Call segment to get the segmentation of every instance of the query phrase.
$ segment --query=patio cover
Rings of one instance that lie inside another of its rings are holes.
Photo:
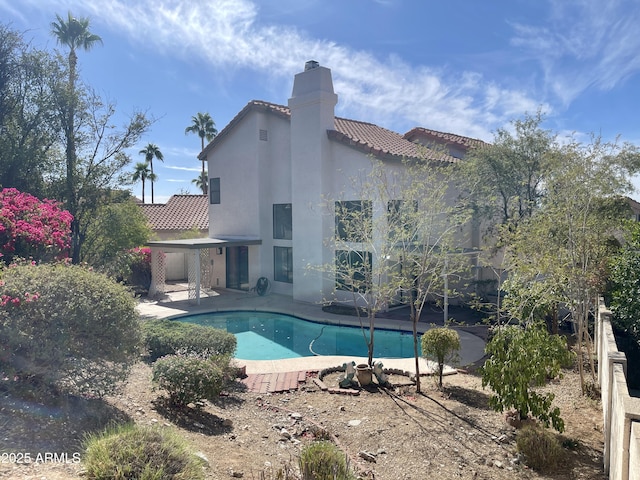
[[[163,294],[165,290],[165,275],[164,252],[181,252],[187,254],[189,258],[188,278],[189,282],[189,299],[200,305],[201,280],[203,275],[202,269],[211,268],[208,261],[210,249],[214,248],[259,245],[263,242],[260,238],[247,236],[228,236],[217,238],[202,238],[156,241],[146,243],[151,249],[151,284],[148,296],[153,297],[159,294]]]

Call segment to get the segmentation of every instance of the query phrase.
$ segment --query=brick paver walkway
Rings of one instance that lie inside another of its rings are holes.
[[[306,370],[298,372],[289,372],[258,374],[250,374],[245,378],[240,381],[246,385],[249,392],[260,393],[273,393],[284,392],[293,390],[297,390],[300,384],[306,382],[307,374]]]

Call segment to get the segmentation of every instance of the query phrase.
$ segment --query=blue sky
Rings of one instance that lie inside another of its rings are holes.
[[[590,133],[640,144],[640,3],[636,0],[447,0],[75,0],[0,0],[0,20],[20,31],[38,48],[58,48],[49,30],[56,13],[90,17],[92,31],[102,37],[104,45],[78,55],[82,78],[104,96],[116,102],[122,120],[137,107],[158,119],[138,147],[130,152],[134,162],[143,160],[137,152],[149,142],[158,144],[165,157],[164,163],[154,162],[156,203],[181,192],[199,193],[191,182],[202,166],[196,158],[200,148],[199,137],[183,133],[197,111],[210,113],[220,131],[252,98],[287,105],[294,74],[303,70],[305,61],[312,59],[332,69],[340,116],[371,122],[404,134],[416,125],[491,141],[493,130],[526,113],[542,109],[548,117],[545,126],[563,135],[573,133],[586,141]],[[140,184],[131,188],[140,197]]]

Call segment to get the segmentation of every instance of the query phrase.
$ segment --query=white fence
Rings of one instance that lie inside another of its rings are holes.
[[[623,352],[618,351],[610,320],[611,313],[601,302],[596,321],[596,332],[597,352],[599,365],[598,372],[598,379],[601,389],[604,426],[604,467],[611,480],[635,480],[640,479],[640,398],[630,396],[626,380],[627,360]]]

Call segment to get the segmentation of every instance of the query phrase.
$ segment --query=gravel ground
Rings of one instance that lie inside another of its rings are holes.
[[[206,479],[276,479],[277,470],[289,466],[295,468],[300,448],[317,437],[331,437],[349,457],[351,465],[365,478],[421,480],[427,478],[452,479],[567,479],[606,480],[602,467],[602,417],[600,401],[581,396],[578,374],[568,370],[562,380],[552,382],[547,388],[554,392],[567,427],[562,437],[571,448],[566,450],[566,460],[559,471],[544,474],[535,472],[524,465],[515,448],[515,429],[505,423],[505,416],[488,408],[489,391],[482,389],[479,377],[464,372],[445,377],[445,391],[438,391],[432,378],[423,378],[421,394],[403,377],[394,375],[391,379],[398,387],[387,389],[372,388],[359,390],[359,395],[332,394],[322,391],[310,380],[297,392],[266,395],[244,392],[239,385],[217,400],[178,414],[165,407],[161,392],[152,391],[150,366],[138,363],[121,393],[104,400],[62,399],[52,407],[33,402],[21,402],[6,396],[0,397],[0,452],[30,453],[31,463],[15,463],[4,457],[0,467],[0,478],[49,480],[82,479],[82,464],[76,461],[85,432],[98,429],[112,421],[132,420],[138,423],[178,429],[200,455],[208,460]],[[338,374],[333,373],[323,379],[328,386],[335,388]],[[48,452],[59,455],[46,461],[43,455]],[[42,461],[34,461],[40,452]]]

